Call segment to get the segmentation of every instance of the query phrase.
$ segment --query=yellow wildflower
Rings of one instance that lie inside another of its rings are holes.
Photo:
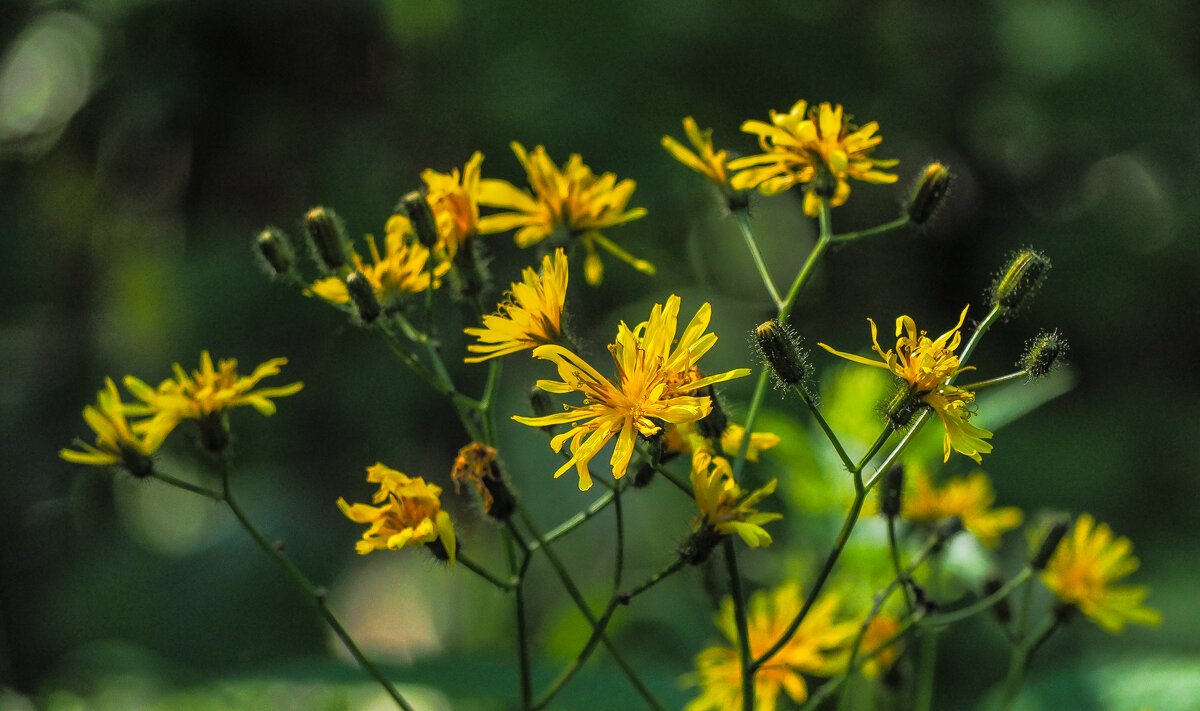
[[[690,453],[709,446],[706,440],[696,429],[694,423],[686,422],[667,427],[665,443],[665,452]],[[765,432],[753,432],[750,437],[750,443],[747,449],[746,461],[757,462],[760,453],[779,444],[780,439],[777,434]],[[721,436],[721,451],[728,455],[734,455],[739,451],[745,435],[745,427],[729,422]]]
[[[519,189],[504,180],[488,179],[481,182],[478,200],[480,204],[513,210],[481,218],[478,230],[490,233],[519,228],[514,239],[519,246],[526,247],[539,243],[561,228],[570,236],[579,238],[587,251],[585,275],[589,285],[601,282],[603,268],[595,248],[600,247],[645,273],[654,274],[653,264],[633,257],[603,236],[599,230],[639,218],[647,214],[644,208],[625,209],[636,185],[632,179],[618,180],[612,172],[597,177],[578,154],[572,154],[560,170],[550,159],[543,146],[538,146],[530,155],[520,143],[512,142],[511,147],[524,168],[534,193]]]
[[[735,483],[729,461],[723,457],[715,456],[701,448],[694,453],[690,477],[694,496],[700,512],[694,523],[697,529],[708,527],[723,535],[738,534],[750,548],[764,547],[771,544],[772,538],[761,526],[766,523],[782,518],[782,514],[759,512],[752,507],[775,490],[778,481],[774,478],[766,485],[748,495]]]
[[[913,319],[907,316],[900,316],[896,322],[897,341],[895,351],[884,351],[879,344],[876,324],[870,319],[874,351],[880,355],[881,361],[838,351],[823,343],[818,344],[832,354],[861,364],[888,369],[897,377],[908,384],[910,395],[919,398],[938,415],[946,432],[944,440],[944,460],[948,461],[952,449],[981,462],[981,454],[992,451],[992,445],[984,440],[992,438],[992,432],[969,423],[969,419],[974,413],[966,407],[974,400],[974,393],[948,384],[949,380],[962,371],[970,368],[959,368],[959,358],[953,353],[962,340],[960,330],[968,309],[964,308],[956,326],[934,340],[928,338],[925,331],[918,332]]]
[[[812,217],[819,213],[821,196],[829,198],[834,207],[844,204],[850,193],[849,178],[875,183],[894,183],[898,176],[877,170],[895,165],[899,161],[873,159],[870,154],[883,139],[875,134],[879,126],[875,121],[860,127],[850,124],[841,105],[835,107],[826,102],[811,108],[801,99],[785,115],[771,110],[771,124],[750,119],[742,124],[741,131],[756,135],[764,153],[729,161],[728,168],[739,172],[729,181],[734,189],[758,188],[765,195],[775,195],[798,184],[805,185],[804,211]]]
[[[495,314],[483,316],[483,328],[466,328],[463,332],[477,338],[479,342],[466,346],[469,352],[485,354],[466,358],[465,362],[474,363],[547,344],[558,342],[562,334],[562,316],[568,280],[568,263],[564,251],[559,247],[554,254],[543,257],[540,274],[529,268],[523,269],[523,282],[512,284],[507,300],[499,306]]]
[[[81,451],[63,448],[59,453],[63,459],[75,463],[101,466],[120,464],[137,476],[145,476],[150,474],[149,455],[155,452],[175,426],[175,422],[144,420],[131,425],[126,416],[152,414],[153,408],[123,403],[116,386],[111,378],[106,378],[106,388],[98,392],[96,406],[86,406],[82,416],[97,436],[95,446],[80,442]]]
[[[710,129],[701,131],[693,117],[689,116],[683,119],[686,136],[696,151],[694,152],[685,147],[671,136],[664,136],[661,141],[664,148],[678,161],[707,178],[723,191],[727,187],[728,177],[726,168],[727,158],[727,151],[714,152]]]
[[[373,236],[368,235],[366,239],[372,263],[367,263],[356,252],[352,256],[355,269],[363,274],[373,287],[378,300],[385,310],[399,305],[406,296],[429,289],[431,283],[436,290],[440,285],[440,279],[450,268],[450,262],[440,261],[431,269],[427,267],[431,255],[430,250],[415,241],[408,217],[396,214],[388,220],[384,255],[379,253]],[[351,300],[343,277],[333,276],[315,281],[305,293],[317,296],[331,303],[344,304]]]
[[[358,554],[366,554],[378,550],[398,550],[409,544],[440,542],[452,565],[455,561],[456,543],[454,530],[448,513],[441,509],[440,496],[443,490],[436,485],[427,483],[420,477],[409,477],[380,463],[368,468],[367,482],[380,484],[380,488],[372,498],[377,507],[366,504],[348,504],[343,497],[338,499],[338,508],[353,522],[371,524],[356,545]]]
[[[1073,531],[1061,541],[1042,574],[1042,582],[1063,602],[1075,606],[1107,631],[1118,634],[1126,622],[1154,626],[1161,622],[1161,613],[1142,604],[1148,592],[1143,586],[1117,586],[1112,583],[1134,572],[1139,566],[1139,560],[1131,554],[1133,544],[1125,537],[1116,538],[1107,524],[1097,524],[1092,516],[1083,513],[1077,520]]]
[[[461,173],[455,168],[448,175],[429,169],[422,172],[421,176],[426,186],[426,198],[435,217],[440,240],[435,249],[447,260],[452,259],[460,246],[479,231],[479,212],[478,199],[481,183],[480,178],[483,155],[477,150],[466,163]]]
[[[781,650],[764,665],[755,676],[755,694],[757,711],[774,711],[781,689],[795,704],[807,700],[807,687],[802,674],[828,676],[838,673],[845,664],[847,642],[855,635],[856,627],[853,623],[834,622],[840,599],[828,594],[816,601],[794,635]],[[742,707],[741,668],[732,600],[727,597],[715,622],[732,646],[714,646],[703,651],[696,659],[697,672],[690,680],[701,687],[701,695],[685,707],[685,711],[739,711]],[[768,594],[761,591],[751,597],[747,611],[747,632],[751,655],[757,658],[774,645],[801,609],[803,602],[796,584],[787,583]]]
[[[966,477],[953,478],[940,487],[935,486],[924,472],[914,469],[908,479],[912,483],[902,500],[902,517],[915,521],[933,521],[956,516],[960,518],[964,527],[986,546],[995,547],[1003,533],[1020,525],[1023,518],[1022,512],[1017,507],[991,508],[996,496],[984,471],[977,471]]]
[[[898,643],[889,646],[874,654],[878,650],[886,643],[892,640],[901,631],[901,625],[898,619],[886,613],[879,613],[874,616],[868,624],[860,646],[859,658],[871,657],[862,666],[862,675],[869,679],[873,679],[894,664],[899,655],[902,645]]]
[[[454,483],[456,493],[461,493],[461,487],[464,482],[473,484],[482,496],[484,511],[489,512],[494,498],[483,480],[496,478],[494,463],[498,455],[497,449],[478,442],[473,442],[460,449],[453,466],[451,478]]]
[[[556,478],[573,466],[578,472],[580,490],[588,490],[592,484],[588,463],[613,437],[617,439],[610,462],[614,478],[620,479],[626,472],[638,434],[649,437],[661,431],[661,425],[694,421],[705,417],[713,408],[709,397],[690,394],[708,385],[747,375],[750,369],[739,369],[697,379],[688,378],[688,373],[717,340],[716,334],[705,333],[711,317],[711,305],[704,303],[675,342],[680,298],[673,294],[664,306],[656,303],[648,320],[631,329],[622,321],[615,342],[608,347],[619,373],[616,385],[577,355],[560,345],[542,345],[534,350],[533,356],[556,363],[561,381],[539,380],[536,386],[547,392],[562,394],[577,391],[585,395],[583,406],[568,406],[564,412],[540,417],[512,417],[520,423],[537,427],[579,422],[552,439],[551,446],[557,452],[570,440],[572,457],[554,473]]]

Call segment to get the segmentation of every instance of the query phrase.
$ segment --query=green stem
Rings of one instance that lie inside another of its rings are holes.
[[[613,583],[613,595],[616,596],[619,592],[622,580],[624,557],[624,521],[619,488],[613,488],[613,506],[615,515],[616,537],[616,544]]]
[[[928,630],[920,636],[917,665],[913,711],[931,711],[933,698],[938,643],[936,630]]]
[[[153,478],[157,479],[169,485],[221,502],[225,501],[225,497],[222,493],[214,491],[156,471],[152,471]]]
[[[328,606],[324,589],[315,586],[280,548],[268,541],[249,519],[232,494],[230,483],[230,468],[227,454],[220,457],[223,499],[242,526],[262,549],[279,564],[305,593],[312,598],[325,621],[338,637],[360,666],[377,681],[398,706],[405,711],[414,710],[375,665],[368,660]]]
[[[794,390],[798,394],[808,407],[832,444],[847,470],[853,470],[854,464],[846,452],[836,435],[822,415],[815,403],[803,387],[795,386]]]
[[[743,209],[733,213],[756,268],[764,285],[777,309],[782,309],[783,303],[777,289],[767,269],[751,227],[747,210]]]
[[[613,500],[615,496],[615,490],[610,490],[595,501],[585,510],[574,515],[546,534],[545,539],[548,544],[565,535],[604,510]],[[536,550],[538,546],[533,544],[530,550]]]
[[[1037,634],[1015,646],[1011,660],[1003,698],[1002,710],[1007,711],[1019,695],[1020,691],[1033,656],[1041,646],[1057,629],[1062,620],[1056,616],[1046,620]]]
[[[682,569],[687,564],[683,559],[678,558],[663,569],[659,571],[638,586],[623,594],[624,600],[626,602],[648,590],[666,578]]]
[[[890,222],[871,228],[853,232],[833,236],[832,241],[839,244],[851,242],[870,237],[879,235],[897,229],[904,227],[909,224],[910,219],[906,214]]]
[[[914,611],[913,602],[910,594],[909,583],[909,577],[904,573],[898,541],[896,534],[895,516],[889,515],[886,519],[887,529],[893,567],[896,574],[896,579],[903,592],[906,610],[910,614]]]
[[[519,581],[513,580],[506,582],[500,579],[475,562],[463,555],[461,551],[456,555],[457,562],[498,588],[505,591],[511,590],[517,587]]]
[[[506,529],[503,533],[504,541],[504,548],[510,572],[516,577],[517,582],[513,589],[517,629],[519,684],[521,699],[521,709],[525,711],[529,709],[533,700],[531,667],[529,650],[528,629],[523,587],[524,575],[530,559],[529,553],[525,552],[521,565],[517,565],[513,542],[514,532]]]
[[[989,379],[973,383],[967,385],[959,386],[967,390],[976,391],[1022,378],[1028,376],[1028,370],[1022,370],[1010,374]]]
[[[1032,573],[1032,568],[1026,567],[1017,575],[991,594],[962,608],[948,612],[930,616],[922,626],[935,627],[943,627],[971,617],[992,607],[999,601],[1007,596],[1028,580]]]
[[[557,679],[553,682],[536,702],[530,707],[531,711],[537,711],[546,707],[550,702],[582,667],[590,657],[596,646],[604,634],[604,630],[619,604],[615,596],[607,605],[588,640],[572,662],[562,671]]]
[[[857,464],[851,468],[851,473],[860,474],[864,468],[875,455],[881,450],[893,433],[893,429],[889,425],[881,433],[877,439],[873,444],[864,454]]]
[[[730,590],[733,603],[734,616],[737,632],[738,648],[741,672],[741,682],[743,705],[743,711],[755,711],[755,690],[754,677],[757,670],[754,666],[749,643],[748,623],[745,600],[732,537],[726,536],[723,541],[723,547],[727,570],[730,580]]]
[[[824,701],[843,684],[844,684],[851,674],[858,671],[867,663],[891,647],[909,632],[916,622],[921,619],[922,612],[918,611],[908,619],[894,635],[882,643],[876,648],[849,665],[847,671],[825,683],[817,692],[810,696],[807,702],[801,707],[801,711],[816,711]]]
[[[925,408],[910,426],[901,440],[881,463],[867,480],[865,484],[866,488],[870,489],[884,472],[890,467],[892,463],[903,451],[911,441],[929,417],[930,411]]]
[[[986,331],[1008,310],[1002,306],[997,304],[991,310],[982,322],[977,326],[970,339],[964,347],[959,356],[959,371],[955,375],[950,377],[946,384],[952,384],[964,367]]]

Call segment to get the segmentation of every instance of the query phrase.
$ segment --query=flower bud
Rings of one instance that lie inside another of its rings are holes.
[[[347,240],[343,225],[333,212],[323,207],[315,207],[305,215],[304,227],[317,261],[323,268],[334,273],[347,264]]]
[[[1011,607],[1007,598],[1000,598],[991,606],[991,611],[996,620],[1002,625],[1006,625],[1012,620],[1012,614]],[[1000,590],[1003,586],[1003,581],[996,572],[992,572],[985,581],[983,593],[984,597],[991,596]]]
[[[689,536],[680,546],[678,550],[681,560],[690,565],[701,565],[707,560],[716,546],[722,539],[722,535],[713,526],[706,524]]]
[[[403,196],[397,207],[400,212],[407,216],[420,243],[427,248],[431,248],[439,241],[440,237],[435,217],[426,196],[420,191],[415,190]]]
[[[1034,570],[1044,570],[1067,531],[1070,524],[1066,517],[1056,517],[1051,523],[1039,547],[1029,563]]]
[[[153,464],[150,458],[133,448],[128,446],[122,445],[120,449],[122,464],[127,471],[133,476],[140,479],[147,478],[153,474]]]
[[[1068,348],[1068,343],[1056,331],[1052,333],[1044,332],[1040,333],[1027,343],[1026,350],[1016,365],[1027,373],[1031,379],[1045,376],[1061,365]]]
[[[807,372],[804,353],[799,344],[799,338],[791,328],[772,319],[761,324],[755,329],[754,342],[760,356],[771,369],[779,386],[784,387],[792,387],[802,384]]]
[[[636,489],[643,488],[653,481],[656,470],[652,465],[645,461],[641,461],[634,467],[631,482],[631,486]]]
[[[541,389],[535,386],[530,391],[528,397],[534,415],[538,417],[544,417],[552,413],[551,406],[551,401],[548,394]]]
[[[254,240],[255,250],[273,278],[289,274],[293,271],[295,259],[293,250],[289,240],[281,230],[273,227],[268,227],[259,233]]]
[[[893,430],[902,430],[910,424],[914,416],[926,406],[923,398],[923,394],[911,387],[906,383],[900,383],[893,394],[883,406],[883,413]]]
[[[1050,261],[1045,255],[1031,249],[1024,249],[1015,254],[1003,274],[993,282],[989,295],[990,305],[1003,307],[1011,311],[1017,311],[1041,285],[1050,267]]]
[[[374,287],[365,275],[356,270],[350,273],[345,279],[347,291],[363,323],[369,325],[373,323],[381,314],[381,307],[376,295]]]
[[[943,202],[948,190],[952,177],[945,165],[938,162],[933,162],[926,166],[920,178],[912,190],[905,206],[905,212],[913,224],[920,225],[924,224],[932,217]]]
[[[711,409],[708,415],[696,422],[697,432],[707,439],[719,443],[728,425],[728,419],[718,397],[714,386],[710,384],[699,390],[696,394],[709,397],[711,404]]]
[[[894,518],[900,514],[902,506],[902,493],[904,485],[904,465],[897,462],[888,469],[884,476],[880,508],[882,513],[889,518]]]

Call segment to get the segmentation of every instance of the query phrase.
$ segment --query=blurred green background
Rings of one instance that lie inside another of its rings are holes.
[[[390,208],[428,166],[445,172],[483,150],[485,176],[524,180],[507,143],[544,144],[557,161],[576,151],[595,169],[638,180],[633,202],[650,214],[608,235],[662,269],[650,280],[610,260],[604,286],[588,290],[575,273],[569,304],[575,328],[598,351],[621,318],[634,323],[671,292],[683,294],[685,313],[711,299],[721,343],[708,359],[715,370],[745,363],[748,329],[770,314],[732,223],[720,219],[701,183],[658,146],[689,114],[714,131],[718,147],[754,151],[738,125],[803,99],[841,103],[860,121],[881,123],[879,157],[900,159],[898,186],[855,185],[850,203],[834,212],[839,232],[891,220],[907,184],[930,158],[945,161],[957,175],[948,206],[931,228],[841,249],[828,257],[792,319],[805,338],[852,350],[867,343],[867,315],[886,325],[903,312],[937,333],[980,296],[1009,251],[1031,244],[1050,255],[1055,269],[1030,310],[990,333],[975,362],[983,373],[1004,373],[1036,330],[1058,328],[1070,342],[1075,389],[999,432],[986,463],[1002,504],[1090,512],[1133,540],[1163,626],[1112,637],[1081,622],[1049,643],[1031,677],[1040,709],[1198,709],[1200,515],[1197,304],[1200,300],[1200,132],[1200,4],[1185,1],[725,2],[702,0],[549,4],[447,1],[197,3],[102,0],[88,3],[5,3],[0,13],[0,294],[0,448],[0,708],[360,708],[375,702],[371,686],[344,660],[302,597],[221,509],[156,486],[66,464],[56,452],[87,431],[79,413],[108,375],[163,379],[174,361],[194,368],[202,348],[251,366],[276,355],[291,359],[279,381],[307,383],[268,420],[247,411],[234,415],[241,498],[269,535],[284,539],[299,565],[332,589],[334,607],[399,678],[439,690],[413,691],[430,708],[503,708],[515,695],[508,601],[459,571],[445,571],[416,554],[354,556],[359,529],[336,511],[337,496],[366,501],[365,467],[377,461],[444,483],[462,437],[450,409],[340,313],[263,277],[248,248],[255,231],[275,223],[296,234],[300,215],[316,203],[337,208],[355,236],[381,232]],[[666,701],[677,707],[692,695],[677,683],[700,648],[716,640],[700,573],[689,573],[634,605],[615,631]],[[1005,673],[1004,639],[981,623],[944,634],[937,708],[972,708]],[[500,441],[535,453],[516,485],[547,528],[589,500],[569,479],[549,480],[554,461],[540,434],[504,420]],[[688,531],[688,507],[670,495],[627,506],[639,546],[630,581],[659,567]],[[792,197],[757,201],[754,215],[777,279],[789,279],[813,234]],[[572,610],[539,562],[535,640],[549,661],[571,650]],[[637,701],[600,652],[557,708],[626,708]],[[608,524],[582,532],[568,559],[597,587],[607,576]],[[525,412],[523,390],[540,369],[523,362],[507,366],[504,413]],[[497,532],[455,503],[461,538],[487,558]],[[530,259],[503,236],[490,238],[501,287]],[[165,467],[196,469],[183,441],[160,455]],[[749,382],[725,389],[733,409],[744,408]],[[780,571],[749,564],[751,579],[768,585]],[[482,368],[461,368],[461,377],[478,388]],[[451,313],[447,333],[470,323]]]

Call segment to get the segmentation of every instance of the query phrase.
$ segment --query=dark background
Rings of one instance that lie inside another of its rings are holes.
[[[850,202],[834,212],[838,231],[886,222],[925,160],[942,159],[957,175],[949,204],[933,226],[831,253],[793,318],[810,343],[864,344],[866,315],[885,325],[904,312],[937,333],[980,294],[1010,251],[1031,244],[1050,255],[1055,269],[1025,316],[994,330],[975,360],[982,373],[1004,373],[1036,330],[1056,327],[1070,340],[1075,389],[1002,431],[985,465],[1004,504],[1091,512],[1133,540],[1164,626],[1113,637],[1080,623],[1050,645],[1032,675],[1082,708],[1132,708],[1085,674],[1110,662],[1142,670],[1129,681],[1161,693],[1163,669],[1196,686],[1200,479],[1197,475],[1197,338],[1200,110],[1199,6],[1190,2],[633,2],[381,2],[176,2],[6,3],[0,11],[0,304],[0,486],[0,702],[58,708],[77,697],[106,709],[114,687],[132,695],[111,708],[218,708],[279,678],[301,686],[315,708],[326,686],[358,684],[358,672],[329,660],[327,635],[300,596],[215,506],[61,461],[56,451],[87,432],[79,414],[108,375],[163,379],[174,361],[194,368],[202,349],[252,365],[286,354],[283,382],[307,383],[272,419],[235,413],[242,496],[254,517],[319,581],[328,582],[352,627],[375,630],[381,657],[420,660],[395,676],[457,691],[456,709],[514,696],[506,600],[406,553],[356,558],[351,548],[360,531],[332,506],[338,496],[365,502],[364,467],[378,460],[442,483],[461,438],[451,411],[340,313],[267,280],[251,259],[250,237],[271,223],[296,233],[300,215],[315,203],[336,207],[354,234],[381,233],[390,208],[428,166],[447,172],[481,149],[485,176],[524,180],[507,143],[544,144],[557,162],[578,151],[594,169],[636,179],[647,217],[608,234],[662,270],[651,281],[611,260],[601,289],[572,285],[573,326],[594,345],[606,343],[617,320],[641,321],[650,302],[681,292],[687,314],[707,298],[716,307],[714,368],[746,362],[745,333],[768,313],[736,232],[706,201],[704,186],[658,146],[663,133],[681,137],[683,115],[714,128],[717,145],[753,152],[738,125],[803,99],[841,103],[861,122],[879,120],[884,141],[876,156],[900,158],[898,186],[854,185]],[[692,591],[682,613],[638,620],[633,655],[673,705],[689,697],[674,681],[714,637],[701,595]],[[973,705],[1004,673],[1003,641],[972,628],[944,636],[939,694],[954,708]],[[546,526],[582,505],[572,482],[547,478],[554,461],[539,436],[504,420],[501,442],[538,451],[542,468],[517,483]],[[779,280],[789,280],[812,235],[795,198],[757,202],[761,238]],[[577,627],[544,570],[546,600],[538,640],[551,657]],[[522,390],[538,369],[510,364],[502,415],[523,411]],[[494,268],[502,287],[530,257],[497,235]],[[669,550],[686,532],[686,510],[679,525],[654,538],[654,510],[643,510],[648,546]],[[589,683],[608,692],[611,664],[601,660],[568,700],[588,708]],[[463,510],[460,536],[485,552],[495,531]],[[177,440],[160,457],[179,472],[201,466]],[[1200,708],[1182,692],[1165,702],[1158,708]],[[750,392],[745,383],[727,390],[736,410]],[[456,370],[477,389],[483,368]],[[446,333],[471,324],[452,312]]]

